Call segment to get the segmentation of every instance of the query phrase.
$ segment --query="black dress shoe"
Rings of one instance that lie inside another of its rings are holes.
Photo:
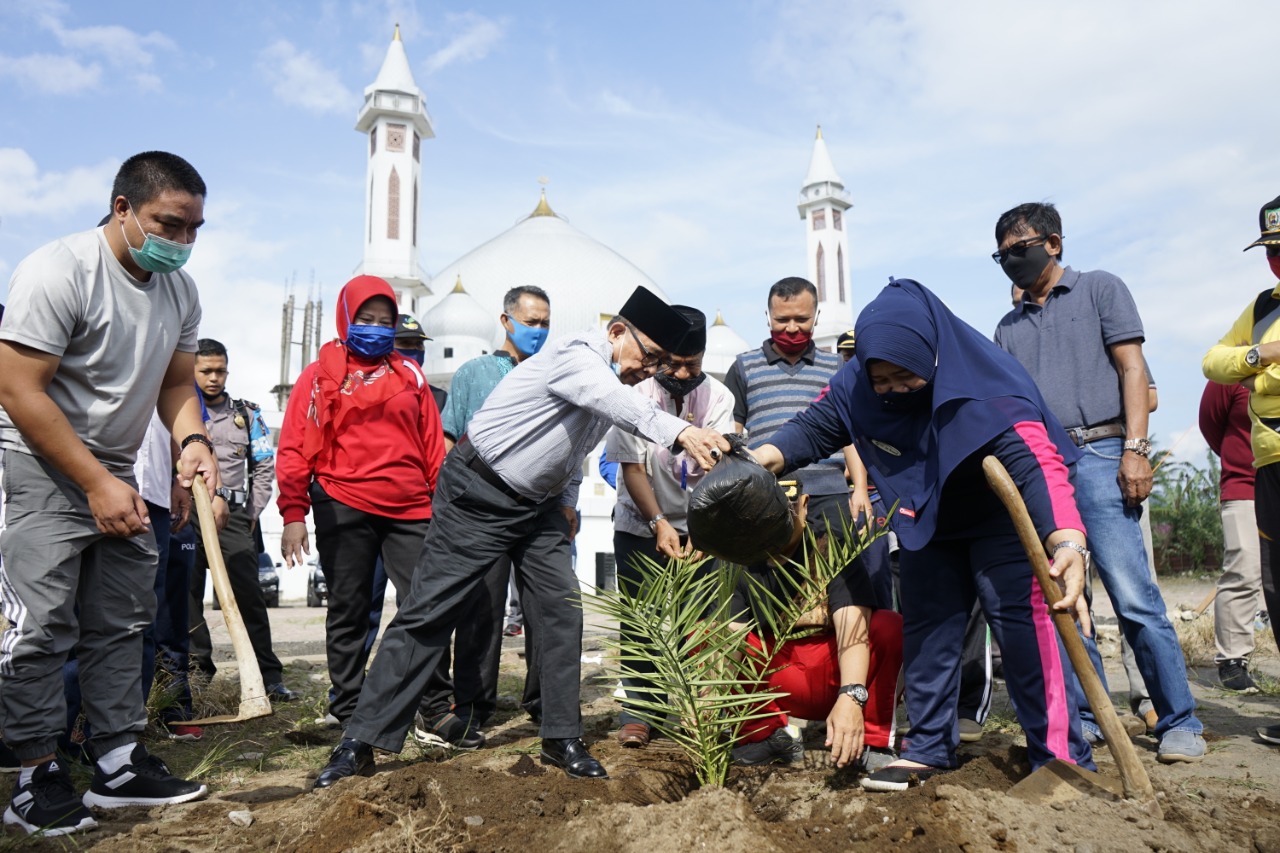
[[[313,787],[317,789],[329,787],[342,779],[357,775],[366,776],[373,775],[376,765],[371,746],[353,738],[343,738],[333,752],[326,766],[322,769],[315,782]]]
[[[607,771],[590,753],[581,738],[549,739],[543,738],[540,757],[542,762],[561,768],[572,778],[607,778]]]

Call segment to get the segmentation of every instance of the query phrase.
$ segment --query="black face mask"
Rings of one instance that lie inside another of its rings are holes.
[[[1044,245],[1028,247],[1021,257],[1010,254],[1000,265],[1012,283],[1023,289],[1027,289],[1035,283],[1051,259]]]
[[[696,376],[686,379],[678,379],[667,374],[658,374],[654,377],[659,385],[674,397],[682,398],[686,397],[706,379],[706,373],[701,373]]]
[[[877,395],[887,411],[907,413],[915,413],[928,410],[932,403],[933,384],[930,382],[921,388],[913,391],[901,392],[890,392]]]

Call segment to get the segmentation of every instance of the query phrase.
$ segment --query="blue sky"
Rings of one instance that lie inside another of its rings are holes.
[[[577,3],[243,2],[192,4],[27,2],[0,6],[0,281],[32,248],[93,224],[107,211],[111,176],[125,156],[156,147],[187,156],[209,183],[207,219],[189,267],[204,293],[205,333],[232,348],[232,391],[265,402],[277,375],[280,306],[286,280],[319,281],[327,304],[360,260],[365,142],[352,128],[363,90],[376,74],[397,21],[438,136],[423,145],[422,264],[433,273],[533,210],[543,175],[552,205],[578,227],[633,260],[677,300],[716,310],[748,341],[763,337],[764,290],[777,277],[804,272],[804,234],[794,206],[818,122],[855,205],[847,216],[855,304],[864,304],[890,275],[918,278],[982,331],[990,331],[1007,306],[1008,282],[989,258],[997,214],[1024,200],[1053,200],[1064,214],[1068,263],[1110,270],[1128,281],[1147,325],[1148,353],[1163,396],[1152,430],[1168,444],[1192,428],[1178,450],[1195,454],[1200,358],[1256,292],[1272,282],[1261,253],[1240,251],[1255,235],[1258,206],[1279,193],[1276,119],[1269,109],[1277,4],[856,2],[581,4]]]

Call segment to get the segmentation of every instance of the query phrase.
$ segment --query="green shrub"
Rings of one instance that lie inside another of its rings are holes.
[[[1206,465],[1202,468],[1189,462],[1164,459],[1167,454],[1153,453],[1153,459],[1158,460],[1151,497],[1149,502],[1156,567],[1159,573],[1172,573],[1218,571],[1221,566],[1223,539],[1220,511],[1220,484],[1218,459],[1212,452],[1206,452]]]

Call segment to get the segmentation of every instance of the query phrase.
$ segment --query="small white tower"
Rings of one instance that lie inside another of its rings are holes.
[[[365,91],[365,101],[357,116],[356,130],[368,136],[368,162],[366,184],[366,216],[363,260],[357,272],[382,277],[396,290],[401,312],[417,315],[417,300],[430,294],[426,275],[419,264],[419,201],[421,182],[420,148],[422,140],[435,137],[423,94],[414,81],[397,23],[394,36],[376,80]]]
[[[818,289],[820,317],[814,336],[819,347],[828,349],[834,345],[836,337],[853,326],[853,316],[848,278],[848,238],[844,223],[844,213],[852,204],[827,150],[820,126],[818,126],[813,151],[798,203],[799,216],[806,224],[809,279]]]
[[[425,343],[425,368],[429,382],[447,390],[450,386],[453,374],[465,362],[491,351],[497,334],[501,329],[497,316],[484,310],[474,297],[465,290],[459,273],[453,290],[426,312],[421,321],[424,332],[432,339]]]

